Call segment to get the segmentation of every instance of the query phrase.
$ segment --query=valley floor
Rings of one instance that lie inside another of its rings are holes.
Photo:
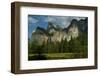
[[[87,58],[88,57],[87,54],[83,53],[45,53],[41,54],[29,54],[28,56],[28,60],[49,60],[62,59],[74,59],[83,58]]]

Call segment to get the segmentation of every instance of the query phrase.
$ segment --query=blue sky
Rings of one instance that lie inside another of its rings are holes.
[[[48,24],[49,23],[44,21],[45,17],[46,16],[39,16],[33,15],[29,15],[28,18],[28,37],[30,38],[33,31],[35,31],[38,26],[46,29],[46,28]]]
[[[40,15],[28,15],[28,38],[31,38],[32,32],[35,31],[38,26],[46,29],[48,25],[48,22],[51,22],[57,25],[59,25],[59,27],[64,28],[68,27],[70,23],[72,20],[73,19],[78,19],[76,20],[84,19],[87,17],[82,17],[68,16],[54,16]]]

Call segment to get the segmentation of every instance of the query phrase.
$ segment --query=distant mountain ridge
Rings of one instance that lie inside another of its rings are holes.
[[[61,42],[61,40],[65,40],[66,39],[68,41],[72,40],[70,39],[73,38],[73,39],[78,37],[80,34],[87,33],[88,29],[88,19],[86,18],[87,19],[82,19],[78,21],[75,19],[72,20],[70,24],[67,28],[61,28],[57,25],[56,25],[51,22],[48,23],[48,25],[47,29],[41,28],[43,27],[37,27],[35,31],[35,32],[32,33],[32,35],[31,40],[35,42],[38,42],[36,43],[41,45],[42,43],[53,42]]]

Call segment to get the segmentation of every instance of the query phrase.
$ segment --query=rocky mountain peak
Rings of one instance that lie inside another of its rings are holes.
[[[39,42],[43,42],[47,43],[49,39],[49,42],[59,42],[63,39],[64,40],[65,38],[68,42],[69,40],[70,42],[71,38],[77,38],[80,34],[80,32],[86,31],[87,27],[88,27],[87,24],[87,19],[83,20],[76,21],[78,20],[74,19],[73,19],[68,27],[63,29],[61,27],[59,30],[59,27],[55,27],[56,25],[51,22],[48,23],[48,25],[47,29],[41,28],[42,27],[37,27],[36,31],[32,34],[32,39],[34,40],[35,37],[35,40]]]

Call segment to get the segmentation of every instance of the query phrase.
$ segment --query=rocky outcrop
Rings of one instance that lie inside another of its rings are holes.
[[[87,23],[87,19],[78,21],[75,19],[73,19],[70,24],[67,28],[63,28],[63,29],[56,26],[52,23],[48,23],[48,25],[47,29],[44,29],[40,27],[37,27],[36,31],[32,33],[32,38],[30,39],[38,44],[40,44],[40,45],[44,43],[51,42],[61,42],[61,40],[65,40],[66,39],[68,41],[72,40],[70,39],[73,38],[73,39],[78,37],[80,34],[80,33],[88,31],[87,30],[87,26],[88,28]]]
[[[43,43],[47,43],[48,37],[46,32],[47,31],[42,28],[38,27],[37,27],[36,31],[32,33],[32,37],[31,38],[32,42],[36,42],[34,43],[39,44],[41,45]]]

